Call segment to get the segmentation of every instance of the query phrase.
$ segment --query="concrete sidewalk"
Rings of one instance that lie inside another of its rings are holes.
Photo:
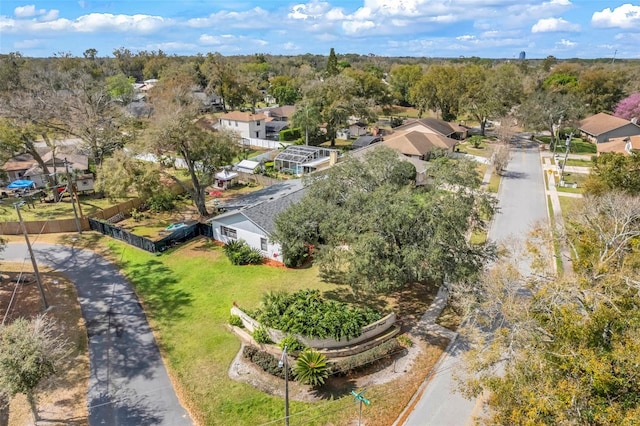
[[[142,308],[130,284],[117,268],[101,256],[91,251],[67,246],[37,243],[33,245],[38,264],[47,265],[69,277],[75,285],[88,334],[90,370],[88,397],[89,425],[133,426],[144,425],[182,426],[194,424],[187,411],[181,406],[166,370],[157,345]],[[0,255],[4,261],[21,262],[28,256],[26,244],[10,243]]]

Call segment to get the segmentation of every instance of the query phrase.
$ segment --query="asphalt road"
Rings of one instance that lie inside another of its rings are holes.
[[[191,418],[179,402],[162,360],[155,340],[141,306],[129,283],[112,264],[99,255],[90,251],[58,245],[34,244],[34,251],[38,264],[48,265],[65,274],[75,283],[83,316],[86,322],[89,344],[90,373],[88,394],[89,418],[90,425],[130,426],[147,425],[177,426],[193,424]],[[0,253],[0,259],[8,261],[22,261],[28,254],[25,244],[8,244],[4,252]]]
[[[547,220],[547,210],[543,177],[538,145],[524,139],[516,138],[512,144],[512,157],[502,180],[499,195],[499,212],[494,218],[488,237],[499,244],[504,243],[523,242],[533,225],[540,220]],[[468,400],[455,391],[454,373],[461,369],[461,358],[466,348],[465,340],[458,338],[440,361],[433,376],[413,410],[405,422],[404,426],[461,426],[473,424],[473,416],[479,414],[480,402],[475,400]],[[521,268],[526,273],[527,266],[523,264]]]

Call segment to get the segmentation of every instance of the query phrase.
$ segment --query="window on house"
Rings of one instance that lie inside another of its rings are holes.
[[[238,127],[238,123],[239,122],[235,121],[235,126]]]
[[[221,226],[220,229],[220,231],[222,235],[232,239],[237,239],[237,231],[234,229],[223,226]]]
[[[257,131],[254,133],[256,134],[255,137],[258,138],[259,138],[260,133],[261,132]]]
[[[262,125],[261,124],[261,121],[257,121],[256,124],[258,126]]]
[[[228,120],[228,125],[231,126],[231,120]]]
[[[260,240],[261,250],[263,251],[267,251],[267,239],[265,238],[261,238]]]

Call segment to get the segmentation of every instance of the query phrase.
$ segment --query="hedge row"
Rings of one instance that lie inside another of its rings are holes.
[[[333,374],[343,375],[347,375],[356,371],[376,361],[387,358],[389,356],[402,350],[402,346],[395,337],[373,348],[358,354],[350,356],[333,363],[331,370]]]
[[[243,356],[260,367],[266,372],[274,376],[285,379],[284,368],[279,366],[279,360],[273,355],[254,346],[245,346],[243,350]],[[294,379],[293,371],[289,366],[289,379],[292,380]]]

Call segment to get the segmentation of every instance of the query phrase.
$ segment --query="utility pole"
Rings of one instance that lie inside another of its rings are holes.
[[[288,377],[288,369],[287,346],[285,345],[282,356],[279,362],[279,367],[284,368],[285,378],[285,426],[289,426],[289,400]]]
[[[67,189],[70,193],[71,197],[73,211],[76,225],[78,233],[82,235],[82,227],[78,215],[75,202],[76,204],[75,192],[73,189],[73,184],[68,167],[68,163],[66,157],[64,159],[65,174],[67,179]]]
[[[562,165],[561,178],[561,184],[564,180],[564,171],[565,169],[571,142],[573,135],[573,133],[569,133],[571,134],[567,137],[566,142],[565,157]]]
[[[14,203],[23,232],[32,263],[37,284],[41,297],[45,312],[49,307],[43,288],[39,271],[30,242],[26,228],[26,227],[22,218],[20,208],[24,204],[24,201]]]

